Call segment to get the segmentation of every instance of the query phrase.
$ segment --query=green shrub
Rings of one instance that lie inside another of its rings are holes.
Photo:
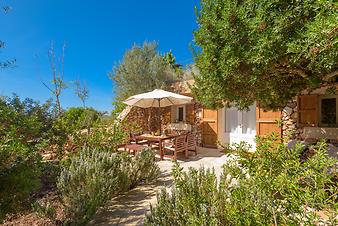
[[[30,196],[40,185],[40,168],[41,156],[29,147],[15,140],[0,141],[0,222],[3,220],[7,213],[14,213],[22,209],[27,200]]]
[[[52,111],[52,106],[50,100],[44,104],[28,99],[21,101],[15,94],[12,98],[4,97],[0,97],[0,220],[1,222],[7,213],[14,213],[26,207],[27,201],[34,191],[36,191],[40,184],[41,167],[41,157],[37,151],[48,138],[50,129],[52,126],[54,118]]]
[[[66,110],[68,111],[63,112],[60,118],[58,118],[54,125],[55,128],[61,128],[68,134],[72,134],[81,130],[90,128],[96,123],[100,121],[100,118],[101,114],[97,111],[92,108],[73,107]]]
[[[34,101],[31,99],[26,99],[22,101],[14,94],[12,98],[4,97],[0,97],[0,138],[5,137],[14,138],[24,144],[30,146],[34,146],[42,140],[48,137],[50,128],[52,127],[53,121],[52,106],[49,101],[42,105],[38,102]]]
[[[155,208],[151,208],[151,212],[146,218],[146,225],[279,225],[286,225],[313,224],[317,219],[316,211],[326,211],[326,215],[333,217],[337,212],[336,196],[338,191],[337,184],[332,180],[335,176],[332,170],[335,160],[330,159],[326,153],[326,145],[322,142],[311,148],[315,154],[305,161],[301,159],[303,152],[299,144],[294,150],[288,150],[283,144],[274,142],[268,139],[258,141],[257,151],[250,156],[243,150],[235,152],[241,157],[240,161],[232,161],[226,164],[218,184],[214,173],[210,171],[189,169],[189,172],[183,172],[177,165],[173,171],[175,187],[170,194],[166,191],[162,191],[158,197],[158,202]]]
[[[117,195],[128,190],[143,181],[155,179],[159,171],[157,166],[154,162],[154,154],[150,149],[131,157],[125,154],[120,154],[103,151],[84,149],[78,155],[71,158],[69,164],[63,167],[57,184],[59,194],[63,204],[66,217],[65,224],[72,225],[85,225],[93,216],[99,207],[104,205],[108,200]]]
[[[155,161],[155,156],[154,152],[150,149],[148,149],[141,152],[140,152],[134,156],[127,155],[123,155],[123,165],[122,170],[126,172],[129,180],[129,189],[131,189],[135,187],[141,183],[148,183],[152,181],[157,178],[160,172],[156,162]]]
[[[126,133],[120,125],[113,123],[103,123],[103,122],[95,125],[90,131],[90,133],[79,133],[74,135],[74,144],[79,148],[85,147],[91,149],[108,150],[112,152],[116,152],[119,145],[125,143],[129,138],[128,134]]]
[[[188,172],[183,172],[182,168],[176,163],[173,169],[172,174],[174,178],[175,186],[170,194],[164,188],[158,196],[156,208],[151,207],[151,214],[147,216],[146,224],[153,225],[217,225],[217,220],[215,206],[218,198],[217,179],[213,171],[201,169],[198,170],[190,168]]]

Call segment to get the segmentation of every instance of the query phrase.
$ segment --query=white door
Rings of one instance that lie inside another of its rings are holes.
[[[246,142],[251,145],[253,151],[256,147],[255,141],[256,131],[256,104],[250,106],[248,111],[240,111],[234,107],[226,109],[225,114],[226,120],[225,131],[227,139],[230,144],[236,143],[240,143],[242,141]]]

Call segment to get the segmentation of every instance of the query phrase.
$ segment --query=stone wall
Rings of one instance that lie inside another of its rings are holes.
[[[194,121],[193,132],[195,133],[197,145],[200,146],[202,146],[202,109],[203,109],[201,105],[202,104],[196,103],[194,105]]]
[[[141,128],[142,132],[159,131],[159,127],[158,108],[150,108],[146,109],[135,107],[133,107],[128,114],[128,115],[123,119],[129,123],[136,125]],[[202,112],[202,108],[200,104],[194,102],[191,104],[186,105],[186,123],[191,124],[192,130],[191,132],[196,135],[197,144],[200,146],[202,141],[201,120]],[[161,125],[163,130],[165,125],[171,123],[171,107],[161,108],[162,121]]]
[[[139,127],[140,127],[143,132],[155,131],[159,131],[160,127],[159,121],[159,115],[158,108],[149,108],[145,109],[137,107],[133,107],[123,121],[127,121],[128,123],[135,124]],[[168,107],[161,108],[162,121],[161,124],[163,126],[168,124],[171,120],[171,114],[170,116],[171,108],[169,107]]]
[[[296,98],[293,100],[288,102],[287,106],[283,109],[281,118],[282,128],[282,134],[283,138],[288,139],[288,138],[293,139],[299,138],[300,134],[300,132],[298,128],[297,127],[297,119],[298,115],[297,110],[297,102]]]
[[[299,139],[303,140],[305,138],[304,134],[304,130],[303,128],[298,126],[298,113],[297,98],[292,99],[294,100],[288,102],[287,106],[283,109],[282,114],[281,122],[282,124],[282,133],[283,139],[284,137],[286,141],[289,139]],[[325,95],[329,86],[323,86],[319,88],[311,91],[306,91],[302,92],[302,95],[316,94],[317,95]],[[338,84],[334,85],[338,91]]]

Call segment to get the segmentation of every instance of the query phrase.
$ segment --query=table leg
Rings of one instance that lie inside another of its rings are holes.
[[[163,160],[164,156],[164,154],[162,144],[162,140],[159,140],[159,144],[160,154],[160,159]]]

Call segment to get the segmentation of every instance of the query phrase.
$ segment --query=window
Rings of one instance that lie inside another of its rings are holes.
[[[178,106],[177,109],[177,116],[176,118],[177,122],[184,122],[185,120],[185,107],[184,105],[182,106]]]
[[[320,125],[322,126],[333,127],[337,126],[337,114],[337,97],[324,97],[320,99]]]

